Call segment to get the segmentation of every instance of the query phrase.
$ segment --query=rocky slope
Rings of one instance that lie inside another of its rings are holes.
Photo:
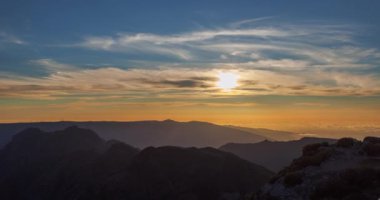
[[[280,200],[309,199],[313,200],[322,199],[327,199],[331,200],[338,199],[352,200],[356,199],[365,200],[378,200],[380,197],[380,138],[368,137],[361,142],[350,138],[345,138],[338,140],[335,144],[319,143],[305,146],[301,157],[293,161],[291,165],[278,173],[260,192],[254,199],[261,200]]]
[[[326,142],[330,143],[336,141],[336,140],[324,138],[313,138],[309,137],[307,138],[303,138],[299,140],[289,141],[284,142],[268,141],[264,141],[256,143],[229,143],[220,147],[219,149],[228,152],[230,152],[242,158],[247,160],[261,165],[273,171],[277,172],[290,164],[292,160],[302,155],[302,148],[306,145],[315,143]]]

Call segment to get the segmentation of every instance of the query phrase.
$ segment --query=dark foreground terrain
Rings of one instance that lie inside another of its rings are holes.
[[[71,127],[63,130],[50,133],[34,128],[27,129],[14,136],[12,140],[0,153],[0,200],[22,200],[97,199],[150,199],[202,199],[206,200],[221,199],[239,199],[251,195],[262,186],[273,176],[272,172],[262,167],[241,159],[235,155],[212,148],[206,148],[152,147],[145,148],[141,151],[124,143],[116,141],[105,141],[91,130]]]
[[[226,147],[244,152],[243,156],[260,155],[273,163],[280,157],[288,152],[293,152],[299,148],[300,143],[304,143],[301,156],[295,159],[287,166],[275,174],[261,166],[242,159],[233,154],[209,147],[203,148],[187,148],[170,146],[158,147],[148,147],[142,150],[116,140],[107,141],[101,138],[93,131],[76,127],[70,127],[60,131],[45,132],[37,128],[29,128],[13,136],[12,140],[0,152],[0,200],[80,200],[89,199],[176,200],[240,200],[244,199],[257,200],[317,200],[321,199],[336,200],[377,200],[380,196],[380,138],[368,137],[361,141],[349,138],[344,138],[336,141],[307,138],[291,142],[263,142],[249,145],[229,144],[220,149],[226,150]]]
[[[327,143],[320,143],[304,146],[302,156],[294,160],[291,165],[282,170],[275,176],[271,180],[256,196],[254,199],[265,200],[284,200],[305,199],[318,200],[322,199],[327,200],[378,200],[380,197],[380,138],[368,137],[362,141],[358,141],[350,138],[344,138],[339,140],[334,144],[330,145]]]

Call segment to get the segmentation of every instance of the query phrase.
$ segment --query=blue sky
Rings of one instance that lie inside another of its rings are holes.
[[[356,40],[369,47],[380,48],[380,40],[378,36],[380,32],[379,23],[380,15],[378,11],[380,6],[378,1],[266,1],[128,1],[76,1],[72,0],[60,1],[9,1],[3,0],[0,10],[0,29],[1,33],[0,62],[0,70],[11,71],[19,73],[39,73],[30,69],[29,60],[43,59],[48,58],[71,64],[84,65],[96,65],[100,63],[115,65],[122,67],[127,67],[132,65],[130,60],[147,60],[146,55],[128,53],[102,52],[79,48],[68,48],[63,46],[79,43],[86,37],[95,36],[114,36],[121,33],[146,33],[164,35],[177,34],[201,30],[225,27],[238,21],[269,17],[259,25],[274,26],[285,23],[292,24],[335,24],[361,26],[355,30]],[[149,55],[149,59],[153,61],[179,61],[169,57]]]
[[[90,119],[97,114],[105,112],[128,116],[128,109],[134,110],[143,118],[163,119],[173,117],[173,113],[181,119],[188,119],[191,115],[189,109],[197,108],[200,114],[204,110],[230,114],[237,114],[239,120],[243,118],[250,123],[250,116],[266,116],[264,121],[271,120],[275,109],[282,109],[280,116],[291,108],[327,119],[322,113],[314,113],[320,110],[336,110],[335,116],[345,116],[360,112],[368,123],[380,123],[379,116],[371,112],[379,110],[380,80],[380,2],[375,0],[326,0],[316,1],[296,0],[260,1],[256,0],[244,1],[178,1],[146,0],[126,1],[36,0],[32,1],[2,0],[0,8],[0,101],[3,121],[47,120],[52,116],[66,116],[69,120],[81,115],[83,119]],[[237,87],[227,92],[217,86],[222,73],[230,73],[239,78]],[[53,110],[57,106],[66,112],[60,114]],[[159,104],[162,109],[160,115],[154,112]],[[47,107],[38,117],[34,112]],[[112,111],[112,107],[121,107],[125,109]],[[101,107],[109,107],[111,110],[96,110]],[[15,114],[21,112],[28,112],[23,117]],[[78,113],[78,106],[84,109],[82,114]],[[127,118],[116,118],[111,119],[136,119],[131,116]],[[219,122],[210,116],[207,120]],[[140,105],[148,108],[138,110]]]

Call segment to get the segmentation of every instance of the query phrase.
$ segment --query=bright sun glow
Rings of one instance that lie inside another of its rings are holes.
[[[236,87],[237,87],[238,83],[237,85],[238,78],[239,78],[237,74],[229,72],[220,72],[218,76],[219,80],[217,84],[217,86],[224,90],[230,90]]]

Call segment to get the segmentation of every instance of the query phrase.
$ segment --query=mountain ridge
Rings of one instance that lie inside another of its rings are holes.
[[[53,122],[23,123],[18,123],[0,124],[0,148],[10,141],[12,136],[18,132],[30,127],[36,127],[48,132],[59,130],[71,126],[77,126],[94,130],[99,134],[99,136],[107,140],[114,139],[126,142],[134,146],[141,148],[149,146],[161,146],[168,145],[189,147],[193,146],[198,147],[205,147],[207,146],[218,147],[228,142],[241,142],[245,141],[250,142],[257,142],[267,139],[260,135],[251,133],[244,131],[222,126],[207,122],[194,121],[184,122],[179,122],[172,120],[157,121],[155,120],[150,120],[148,121],[118,122],[107,121],[105,122],[98,122],[94,121],[86,122],[73,122],[69,121]]]

